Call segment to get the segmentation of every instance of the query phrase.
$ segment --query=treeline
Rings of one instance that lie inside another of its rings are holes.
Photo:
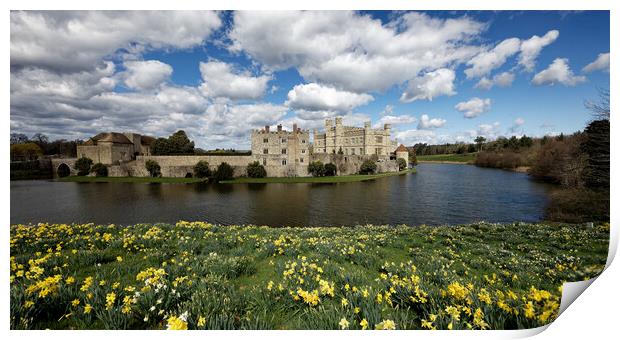
[[[27,135],[18,133],[11,133],[10,138],[11,149],[10,156],[12,161],[30,161],[35,160],[42,156],[49,156],[73,158],[77,156],[76,152],[77,146],[83,142],[81,139],[71,141],[64,139],[59,139],[52,141],[45,134],[38,133],[29,138]]]

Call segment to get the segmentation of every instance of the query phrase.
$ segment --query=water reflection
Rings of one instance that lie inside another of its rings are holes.
[[[468,166],[441,164],[424,164],[419,166],[417,174],[389,177],[366,182],[329,184],[209,184],[205,183],[183,184],[70,183],[43,181],[11,181],[11,223],[46,222],[87,222],[127,224],[145,222],[174,222],[180,220],[202,220],[224,224],[292,225],[311,226],[325,225],[388,224],[429,225],[467,223],[481,220],[503,222],[541,220],[549,186],[529,180],[526,174]]]

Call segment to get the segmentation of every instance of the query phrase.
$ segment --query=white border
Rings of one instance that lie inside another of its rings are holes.
[[[161,338],[179,337],[254,338],[284,339],[323,336],[337,336],[341,338],[408,338],[412,337],[425,339],[430,337],[501,338],[527,337],[542,332],[539,337],[549,338],[602,337],[615,333],[620,297],[617,291],[620,275],[620,270],[617,264],[609,267],[576,301],[549,326],[536,329],[516,331],[488,331],[484,332],[456,331],[357,332],[305,331],[241,331],[175,332],[147,331],[117,331],[110,333],[103,331],[31,331],[27,332],[9,331],[9,281],[8,258],[10,199],[9,169],[6,165],[1,168],[2,188],[1,205],[4,230],[0,247],[3,257],[1,263],[5,285],[1,285],[3,305],[1,322],[6,336],[37,338],[49,337],[82,340],[85,336],[99,338],[114,336],[128,337],[133,336]],[[605,0],[498,0],[494,1],[484,0],[423,0],[419,1],[403,0],[314,0],[303,3],[291,1],[257,0],[201,1],[197,0],[132,2],[125,0],[110,0],[98,3],[74,0],[61,0],[47,1],[23,0],[10,3],[3,2],[5,9],[2,13],[4,47],[1,51],[3,63],[2,74],[2,101],[5,113],[2,122],[2,158],[7,165],[9,158],[10,67],[10,27],[9,10],[26,9],[167,9],[214,9],[218,10],[231,9],[261,10],[272,9],[325,9],[448,10],[611,10],[611,49],[617,51],[620,17],[618,9],[620,1]],[[614,193],[618,192],[618,182],[612,179],[611,222],[611,233],[610,252],[607,265],[611,264],[618,245],[617,209],[618,205]],[[614,52],[611,56],[612,65],[610,79],[617,81],[618,54]],[[620,97],[615,92],[614,81],[610,81],[612,100],[612,111],[617,112],[616,100]],[[619,138],[612,124],[612,154],[616,154]],[[618,173],[616,163],[612,161],[612,173]]]

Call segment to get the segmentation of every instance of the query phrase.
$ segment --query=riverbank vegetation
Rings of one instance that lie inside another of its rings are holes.
[[[516,329],[537,327],[552,322],[559,311],[562,282],[583,280],[599,275],[607,259],[609,224],[588,228],[576,225],[512,224],[478,224],[440,227],[374,226],[306,228],[276,228],[252,226],[222,226],[199,222],[180,222],[175,224],[140,224],[128,226],[84,224],[60,224],[14,225],[10,229],[10,329],[419,329]]]
[[[311,177],[271,177],[259,178],[241,177],[229,180],[221,181],[219,183],[234,183],[232,184],[241,183],[337,183],[358,182],[376,179],[385,177],[401,175],[409,173],[415,173],[416,169],[409,169],[397,172],[383,173],[367,175],[356,174],[352,175],[331,176]]]

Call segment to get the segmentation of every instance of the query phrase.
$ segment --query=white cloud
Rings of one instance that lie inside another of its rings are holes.
[[[127,70],[125,73],[125,79],[124,81],[127,86],[133,89],[142,90],[147,90],[152,89],[160,85],[170,77],[173,71],[171,66],[157,60],[149,60],[145,61],[128,61],[124,62],[124,65]]]
[[[424,99],[431,100],[435,97],[443,95],[451,96],[456,94],[454,87],[455,74],[453,70],[444,68],[429,72],[422,76],[409,80],[407,87],[401,96],[400,100],[403,102],[411,102]]]
[[[570,69],[568,63],[568,59],[564,58],[556,58],[548,68],[536,74],[532,80],[532,83],[536,85],[554,85],[558,83],[568,86],[573,86],[586,81],[586,76],[576,76]]]
[[[10,16],[11,35],[10,42],[11,66],[21,67],[26,66],[53,69],[59,72],[73,72],[92,69],[94,65],[99,64],[104,57],[111,55],[124,48],[126,53],[135,53],[154,48],[189,48],[200,44],[222,25],[217,13],[210,11],[11,11]]]
[[[458,103],[454,108],[463,113],[465,118],[474,118],[485,112],[489,110],[491,106],[491,99],[487,98],[483,99],[475,97],[467,101]]]
[[[520,48],[520,40],[517,38],[509,38],[500,43],[491,50],[483,52],[477,55],[466,63],[472,66],[464,71],[468,78],[476,78],[487,75],[493,70],[503,65],[507,59],[518,52]]]
[[[390,104],[386,105],[383,111],[379,113],[380,116],[391,115],[392,115],[394,107],[393,105],[388,105]]]
[[[343,90],[357,92],[383,91],[395,84],[400,84],[415,77],[421,72],[445,67],[454,63],[462,63],[478,52],[480,48],[469,43],[485,29],[486,25],[464,16],[459,18],[443,19],[432,18],[425,14],[413,12],[406,13],[385,24],[377,19],[351,11],[298,11],[258,12],[240,11],[234,13],[234,23],[229,35],[232,42],[230,51],[246,53],[268,69],[279,70],[295,67],[306,81],[332,85]]]
[[[222,97],[234,100],[247,99],[259,99],[264,95],[267,89],[267,84],[272,78],[271,76],[263,75],[255,77],[246,71],[235,70],[230,64],[217,60],[212,60],[208,62],[201,62],[199,66],[203,82],[200,88],[206,96],[213,97]]]
[[[521,135],[523,134],[523,130],[522,127],[525,123],[525,121],[523,118],[519,117],[514,120],[513,124],[509,129],[509,134],[513,134],[514,135],[516,134]]]
[[[374,125],[374,127],[377,128],[383,127],[384,124],[400,125],[407,124],[415,123],[418,119],[414,117],[409,115],[392,116],[394,115],[383,115]]]
[[[431,130],[420,130],[410,129],[412,130],[407,130],[396,133],[395,138],[401,143],[408,145],[414,145],[418,143],[437,144],[438,138],[435,132]]]
[[[431,120],[427,114],[423,114],[420,118],[417,129],[420,130],[430,130],[442,127],[448,122],[444,119],[438,118],[432,118]]]
[[[496,75],[491,79],[484,77],[479,80],[475,87],[480,89],[487,90],[491,89],[494,86],[503,87],[507,87],[511,86],[515,78],[514,74],[510,72],[503,72]]]
[[[499,136],[500,126],[501,125],[499,122],[495,122],[491,124],[480,124],[477,129],[475,133],[478,136],[482,136],[486,138],[487,140],[491,140],[495,139]]]
[[[529,39],[522,42],[520,48],[519,64],[523,66],[527,71],[532,72],[535,66],[536,59],[544,47],[554,42],[558,38],[559,34],[559,30],[550,30],[542,37],[535,35]]]
[[[310,111],[328,111],[349,112],[355,108],[366,104],[374,99],[371,95],[365,94],[359,94],[351,92],[339,90],[330,86],[322,85],[314,83],[297,85],[288,92],[288,98],[285,104],[294,109],[300,109]]]
[[[583,68],[583,72],[588,73],[600,70],[605,72],[609,72],[610,66],[610,53],[600,53],[595,61],[592,62],[587,65]]]

